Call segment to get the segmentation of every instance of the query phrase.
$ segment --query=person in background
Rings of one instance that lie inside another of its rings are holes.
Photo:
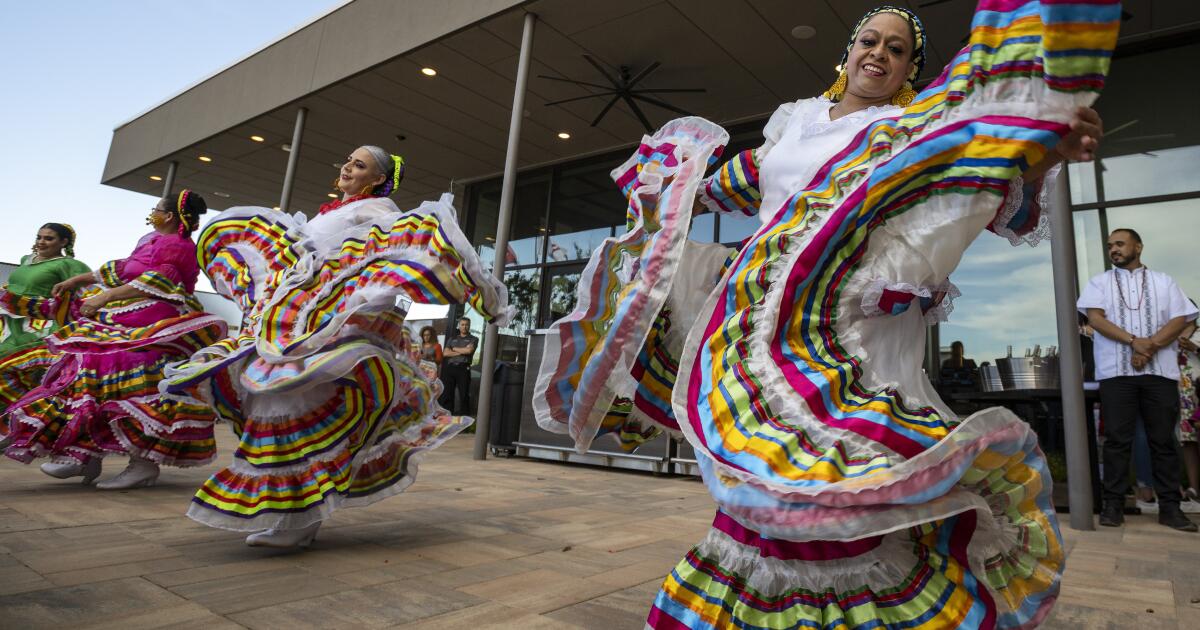
[[[1179,355],[1180,377],[1179,383],[1180,419],[1178,426],[1178,435],[1181,445],[1187,478],[1183,493],[1182,509],[1186,512],[1200,512],[1200,428],[1200,407],[1196,388],[1200,373],[1200,355],[1196,343],[1192,341],[1192,336],[1196,334],[1197,326],[1193,320],[1179,337]]]
[[[423,361],[428,361],[433,363],[440,367],[443,360],[443,351],[442,347],[437,340],[436,332],[432,326],[426,326],[421,329],[419,335],[420,339],[419,346],[420,353],[418,358]]]
[[[1114,268],[1090,279],[1076,305],[1085,314],[1097,334],[1094,339],[1095,371],[1100,385],[1101,405],[1105,423],[1103,507],[1100,518],[1101,526],[1116,527],[1123,523],[1124,497],[1129,484],[1129,460],[1139,413],[1144,424],[1153,457],[1154,483],[1159,505],[1158,522],[1179,531],[1197,532],[1198,528],[1180,509],[1179,458],[1175,432],[1179,422],[1179,378],[1177,338],[1197,316],[1197,307],[1189,302],[1171,276],[1147,269],[1139,260],[1144,247],[1140,235],[1130,228],[1114,229],[1107,239],[1108,254]]]
[[[459,319],[456,333],[447,337],[442,355],[441,378],[444,388],[439,403],[455,414],[469,413],[470,405],[470,367],[479,342],[478,338],[470,334],[470,320],[464,317]]]
[[[43,312],[54,285],[73,276],[90,271],[88,267],[74,258],[75,232],[68,224],[45,223],[38,231],[31,254],[22,257],[19,267],[13,270],[6,285],[0,287],[0,436],[8,436],[6,408],[40,383],[47,367],[52,363],[53,357],[45,343],[45,338],[66,323],[49,315],[67,316],[66,309],[56,309],[58,313]]]

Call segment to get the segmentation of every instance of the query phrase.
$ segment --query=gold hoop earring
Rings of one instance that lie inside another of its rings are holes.
[[[362,189],[359,194],[359,196],[365,196],[370,194],[374,187],[373,185],[367,184]]]
[[[342,192],[339,185],[340,181],[340,177],[335,179],[333,182],[333,190],[336,192],[340,193]]]
[[[891,104],[896,106],[903,107],[909,106],[914,99],[917,93],[912,87],[911,82],[905,82],[904,86],[894,95],[891,101]]]
[[[839,65],[839,73],[838,77],[831,87],[822,95],[833,102],[839,102],[847,87],[847,73]]]

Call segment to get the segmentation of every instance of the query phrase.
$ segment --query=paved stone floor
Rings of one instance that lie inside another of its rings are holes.
[[[9,460],[0,461],[0,628],[309,628],[640,628],[661,578],[708,528],[714,505],[696,480],[516,459],[471,460],[471,436],[462,436],[428,456],[417,483],[407,492],[367,508],[341,511],[323,529],[310,551],[291,552],[246,548],[239,535],[197,525],[182,515],[192,491],[216,466],[188,471],[166,470],[155,488],[108,493],[51,478]],[[1132,517],[1125,529],[1066,533],[1071,554],[1060,602],[1047,626],[1057,628],[1200,628],[1200,541],[1200,537],[1170,532],[1145,517]],[[221,431],[221,452],[230,453],[233,441]],[[114,458],[109,475],[122,464]]]

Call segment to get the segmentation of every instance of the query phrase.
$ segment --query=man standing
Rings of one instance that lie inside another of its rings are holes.
[[[1097,334],[1094,338],[1095,375],[1100,385],[1101,407],[1105,427],[1103,501],[1100,525],[1113,527],[1122,525],[1124,497],[1129,485],[1129,467],[1135,422],[1142,418],[1152,454],[1154,483],[1159,505],[1159,522],[1176,530],[1196,532],[1198,527],[1180,511],[1180,460],[1174,431],[1179,414],[1177,347],[1176,340],[1189,321],[1197,319],[1197,308],[1189,302],[1173,279],[1163,273],[1149,270],[1140,261],[1143,245],[1139,234],[1131,229],[1115,229],[1108,238],[1107,249],[1114,268],[1091,279],[1076,304]]]
[[[470,413],[470,366],[479,341],[477,337],[470,334],[470,320],[464,317],[459,319],[456,334],[448,335],[445,343],[441,373],[441,378],[444,388],[443,392],[439,399],[439,403],[455,415],[465,415]],[[460,400],[461,406],[457,405]]]

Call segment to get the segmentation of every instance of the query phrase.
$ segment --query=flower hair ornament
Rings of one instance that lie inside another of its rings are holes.
[[[926,60],[926,36],[923,24],[916,14],[905,8],[888,5],[884,5],[871,10],[860,19],[853,29],[837,69],[839,73],[837,81],[822,95],[831,101],[839,103],[847,86],[846,66],[850,52],[856,42],[858,33],[868,20],[881,13],[889,13],[897,15],[906,20],[910,26],[914,39],[914,48],[912,62],[913,66],[903,86],[891,99],[891,104],[902,107],[907,107],[917,94],[912,85],[921,73]]]

